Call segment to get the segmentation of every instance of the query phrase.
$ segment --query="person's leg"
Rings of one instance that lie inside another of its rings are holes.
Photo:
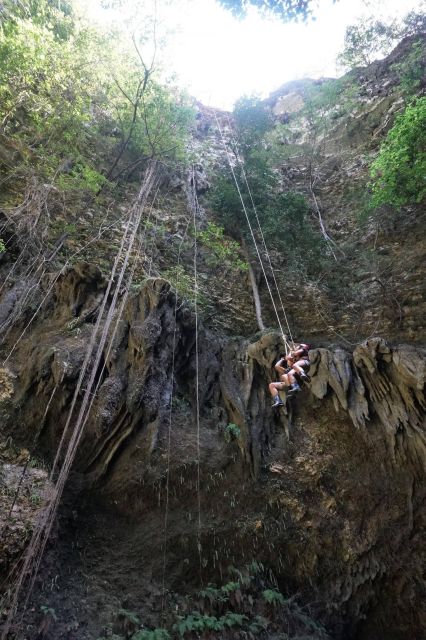
[[[300,391],[300,387],[296,379],[292,369],[287,375],[290,383],[287,393],[290,394]]]
[[[303,359],[297,362],[293,365],[292,370],[296,372],[302,379],[303,380],[307,380],[308,376],[306,374],[306,367],[309,367],[309,362]]]
[[[276,385],[282,383],[270,383],[269,386],[269,391],[272,397],[275,398],[278,394],[279,396],[279,392]]]
[[[284,384],[281,382],[276,382],[274,383],[270,383],[269,386],[269,391],[274,401],[273,406],[281,406],[284,404],[281,400],[279,394],[279,390],[281,390],[284,388]]]

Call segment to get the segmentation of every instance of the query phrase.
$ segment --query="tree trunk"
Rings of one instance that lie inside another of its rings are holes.
[[[243,251],[248,267],[250,281],[252,288],[255,310],[256,318],[258,327],[260,331],[265,331],[265,326],[262,319],[261,303],[260,301],[259,292],[254,271],[251,264],[249,255],[247,247],[244,240],[241,238],[241,243]]]

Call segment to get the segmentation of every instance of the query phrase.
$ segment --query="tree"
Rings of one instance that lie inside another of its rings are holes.
[[[146,157],[166,156],[176,158],[183,153],[186,134],[192,114],[183,96],[156,81],[154,64],[144,65],[139,42],[128,43],[120,32],[104,34],[74,16],[70,3],[48,0],[17,2],[7,1],[0,30],[0,132],[19,146],[29,161],[14,169],[24,177],[36,169],[40,178],[62,189],[87,189],[96,193],[105,182],[105,178],[113,180],[135,170]]]
[[[348,26],[346,30],[344,42],[344,48],[338,57],[338,61],[341,66],[346,69],[350,69],[358,67],[367,66],[372,63],[376,56],[385,55],[390,51],[398,36],[397,21],[387,24],[382,21],[371,18],[366,20],[364,19],[353,25]]]
[[[305,21],[313,16],[314,9],[318,6],[318,0],[219,0],[221,5],[232,12],[236,16],[241,18],[245,16],[249,7],[255,7],[261,10],[264,14],[274,15],[285,21],[297,20],[300,19]]]
[[[346,30],[343,49],[337,59],[340,65],[345,69],[350,69],[371,64],[378,57],[382,57],[388,54],[398,41],[408,36],[426,32],[426,14],[410,11],[401,21],[395,20],[388,22],[376,20],[372,17],[368,19],[360,19],[356,24],[348,26]]]
[[[376,207],[383,204],[399,206],[424,202],[426,195],[426,184],[425,180],[426,172],[426,96],[415,101],[405,109],[403,113],[398,116],[393,127],[389,132],[371,169],[372,183],[372,204]]]

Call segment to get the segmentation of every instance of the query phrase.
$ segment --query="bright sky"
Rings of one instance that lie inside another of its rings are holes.
[[[254,11],[243,21],[236,20],[213,0],[151,0],[157,7],[159,20],[170,31],[166,44],[161,47],[161,54],[166,64],[167,71],[176,73],[179,85],[186,88],[195,97],[205,104],[230,109],[237,98],[244,94],[258,94],[265,96],[289,80],[304,77],[339,76],[335,60],[343,45],[345,29],[359,18],[373,15],[384,18],[392,18],[404,15],[413,8],[419,9],[425,3],[420,0],[339,0],[334,5],[332,0],[320,0],[315,21],[307,24],[290,23],[284,24],[277,20],[264,20]],[[94,15],[100,19],[100,9]],[[144,0],[145,8],[151,1]],[[107,17],[103,11],[102,22]],[[98,3],[90,2],[91,7]]]

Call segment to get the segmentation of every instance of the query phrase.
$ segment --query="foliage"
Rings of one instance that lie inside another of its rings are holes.
[[[280,251],[291,260],[302,261],[306,265],[318,263],[321,240],[317,231],[309,224],[308,217],[309,208],[303,196],[298,193],[281,191],[280,178],[273,165],[277,158],[268,142],[271,123],[269,114],[264,112],[266,107],[251,97],[238,102],[235,113],[238,140],[235,152],[241,160],[234,169],[252,226],[259,236],[258,226],[253,206],[254,205],[267,245]],[[239,238],[250,237],[247,221],[230,170],[226,167],[217,177],[210,194],[210,203],[227,232]],[[258,240],[262,242],[261,235]]]
[[[131,623],[136,625],[141,623],[136,613],[133,612],[126,609],[121,608],[118,612],[119,616],[126,619],[127,620]]]
[[[375,56],[388,53],[392,47],[395,40],[396,30],[396,22],[389,24],[371,17],[368,19],[363,19],[353,25],[348,26],[346,30],[344,42],[344,48],[338,57],[338,61],[343,68],[350,69],[361,66],[367,66],[374,60]]]
[[[206,631],[223,631],[227,628],[240,627],[248,620],[247,616],[233,612],[228,612],[219,618],[215,616],[203,615],[198,612],[194,612],[186,617],[182,617],[180,621],[174,625],[173,629],[183,638],[185,634],[194,632],[198,633],[202,633]]]
[[[233,114],[238,133],[238,142],[244,156],[246,156],[249,149],[257,144],[262,144],[265,134],[274,126],[274,120],[272,114],[266,105],[256,96],[248,96],[239,99],[235,104]]]
[[[82,163],[77,163],[70,172],[59,176],[56,181],[56,186],[64,192],[74,190],[86,190],[96,194],[107,181],[105,177],[97,171],[86,164]]]
[[[345,34],[344,47],[337,60],[346,69],[352,69],[356,67],[368,65],[379,56],[387,55],[399,40],[407,36],[426,31],[426,18],[425,14],[412,11],[404,17],[402,21],[394,20],[390,22],[385,22],[381,20],[376,20],[372,17],[367,19],[363,18],[353,25],[348,26]]]
[[[274,589],[268,589],[263,591],[262,595],[265,601],[269,604],[274,604],[272,605],[278,604],[282,605],[285,603],[285,599],[281,592],[278,591]]]
[[[4,242],[0,237],[0,254],[4,252],[6,249],[6,247]]]
[[[161,628],[157,628],[153,630],[140,630],[135,633],[131,636],[131,640],[170,640],[171,637],[167,630]]]
[[[241,251],[240,245],[234,240],[225,237],[223,227],[213,222],[208,222],[206,229],[199,232],[198,236],[205,247],[209,248],[213,252],[216,259],[216,264],[222,265],[226,264],[235,269],[246,271],[248,267],[247,263],[242,260],[239,255]]]
[[[16,170],[22,177],[36,170],[42,180],[50,182],[62,191],[81,190],[96,193],[106,184],[106,178],[115,179],[123,175],[129,175],[148,157],[182,158],[185,152],[185,138],[193,114],[185,97],[156,81],[154,70],[144,67],[139,41],[129,44],[119,32],[104,33],[89,26],[74,14],[72,2],[57,3],[52,0],[24,0],[18,3],[8,0],[3,7],[0,35],[0,131],[19,148],[25,151],[21,165]]]
[[[398,206],[423,202],[426,196],[426,156],[425,152],[426,140],[426,96],[415,101],[406,108],[404,112],[397,117],[394,125],[389,132],[371,169],[372,185],[372,205],[376,207],[383,204]]]
[[[195,292],[195,282],[193,274],[189,274],[182,265],[177,265],[166,270],[162,273],[162,277],[169,281],[171,286],[175,291],[179,297],[185,300],[191,304],[193,304],[195,299],[195,293],[197,294],[197,302],[198,306],[203,307],[207,302],[206,296],[198,287],[197,292]]]
[[[317,6],[316,0],[219,0],[220,4],[227,9],[231,10],[233,14],[239,17],[245,17],[248,7],[255,7],[264,13],[276,16],[285,21],[296,20],[300,19],[305,21],[314,15],[313,7]]]
[[[398,74],[400,81],[400,87],[404,95],[412,96],[420,88],[424,78],[424,60],[426,53],[426,45],[423,39],[421,39],[414,42],[413,43],[410,51],[403,61],[392,65],[392,69]]]
[[[50,616],[53,620],[57,621],[57,615],[55,609],[46,605],[43,605],[39,607],[44,616]]]
[[[239,438],[241,434],[241,429],[236,424],[230,423],[224,428],[224,438],[227,443],[230,443],[231,441]]]

